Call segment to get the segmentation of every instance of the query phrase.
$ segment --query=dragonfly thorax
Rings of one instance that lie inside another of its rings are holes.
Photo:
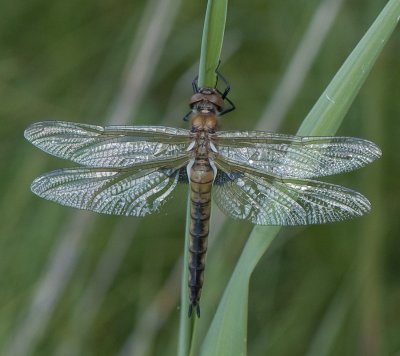
[[[216,132],[217,126],[217,119],[216,115],[199,113],[193,117],[191,125],[191,136],[193,140],[190,150],[194,158],[199,159],[206,159],[210,158],[210,153],[213,157],[216,151],[215,147],[212,142],[212,138]]]
[[[192,118],[191,125],[191,132],[194,133],[202,132],[213,133],[218,129],[218,121],[216,115],[211,113],[207,113],[199,112]]]

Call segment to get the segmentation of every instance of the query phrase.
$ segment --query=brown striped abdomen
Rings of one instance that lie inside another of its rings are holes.
[[[196,309],[197,316],[200,317],[200,312],[199,303],[203,281],[204,272],[209,230],[209,223],[211,208],[211,190],[214,178],[214,172],[207,159],[196,159],[190,171],[191,203],[191,216],[189,254],[189,297],[190,301],[189,316],[191,315],[193,309]]]

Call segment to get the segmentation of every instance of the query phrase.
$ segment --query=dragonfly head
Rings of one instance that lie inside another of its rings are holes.
[[[218,114],[223,111],[224,101],[220,94],[216,90],[212,88],[202,88],[192,96],[190,102],[190,106],[193,111],[202,113],[206,114],[211,113]]]

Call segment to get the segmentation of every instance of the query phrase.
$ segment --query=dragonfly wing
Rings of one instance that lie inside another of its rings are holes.
[[[236,164],[254,168],[265,173],[280,177],[287,177],[304,179],[330,175],[353,170],[364,166],[380,157],[381,151],[374,143],[362,139],[350,137],[305,137],[285,135],[260,131],[228,131],[216,133],[215,141],[219,155],[224,159],[231,161]]]
[[[45,121],[36,123],[27,128],[24,134],[27,140],[49,154],[62,158],[71,160],[79,164],[90,167],[102,167],[113,168],[128,167],[140,163],[156,161],[161,158],[178,158],[188,155],[186,151],[190,143],[189,130],[157,126],[112,126],[104,127],[84,124],[59,121]]]
[[[141,217],[157,211],[166,201],[178,183],[180,172],[183,168],[164,168],[158,169],[153,167],[145,168],[114,169],[94,168],[77,168],[57,170],[46,174],[34,180],[31,186],[32,191],[39,196],[66,206],[112,215],[120,215]]]
[[[295,225],[319,224],[343,220],[363,215],[370,210],[370,203],[362,194],[340,186],[311,180],[284,179],[244,168],[240,169],[216,162],[219,169],[213,188],[215,201],[221,210],[227,215],[236,219],[248,220],[255,224],[264,225],[280,225],[284,226]]]

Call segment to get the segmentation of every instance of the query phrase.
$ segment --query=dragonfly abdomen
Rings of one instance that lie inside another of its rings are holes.
[[[211,208],[211,190],[214,178],[214,173],[212,168],[207,160],[200,159],[195,161],[191,169],[190,174],[191,200],[191,223],[189,232],[191,236],[189,247],[189,297],[190,301],[189,316],[191,315],[193,309],[196,309],[197,316],[200,316],[199,302],[203,283],[205,264],[205,255],[206,257],[209,229],[209,223]]]

